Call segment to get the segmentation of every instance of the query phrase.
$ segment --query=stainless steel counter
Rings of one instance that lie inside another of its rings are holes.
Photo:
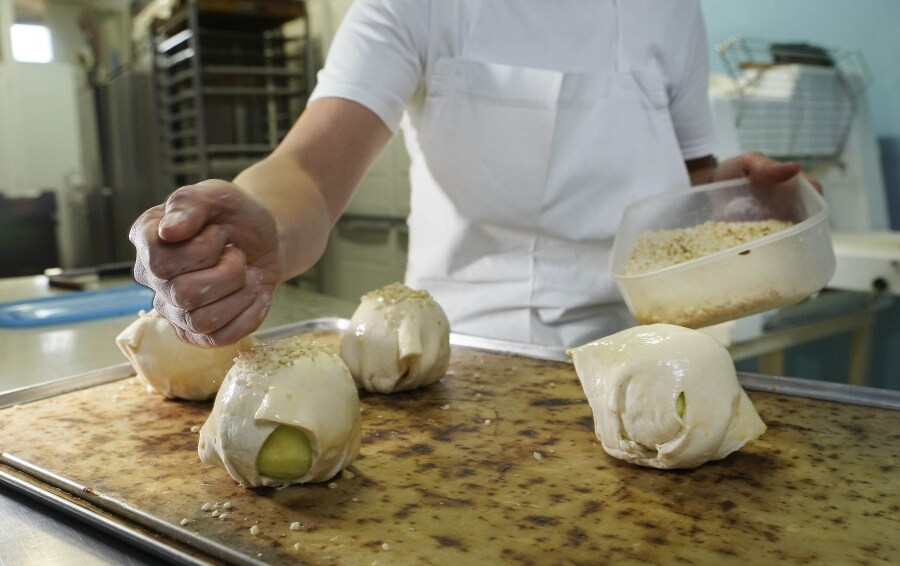
[[[0,564],[145,564],[160,562],[153,556],[3,486],[0,495]],[[3,392],[48,382],[122,363],[125,359],[114,343],[115,336],[133,320],[134,316],[122,316],[64,325],[16,329],[0,328],[0,357],[3,361],[0,388]],[[355,308],[355,304],[303,290],[284,284],[276,293],[271,311],[262,328],[271,328],[302,320],[326,316],[349,317]],[[56,289],[48,286],[45,276],[0,279],[0,302],[79,292]]]

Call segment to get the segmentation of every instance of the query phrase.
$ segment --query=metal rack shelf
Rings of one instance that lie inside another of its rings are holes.
[[[856,112],[857,99],[872,81],[872,75],[861,53],[854,49],[840,49],[800,43],[775,43],[759,39],[736,36],[715,47],[734,82],[735,93],[739,101],[736,117],[737,132],[743,147],[764,152],[774,157],[812,162],[836,160],[843,150]]]
[[[219,0],[185,0],[168,20],[154,22],[152,38],[154,81],[164,169],[172,186],[180,186],[212,177],[229,178],[272,151],[284,136],[304,106],[313,86],[314,64],[304,1],[260,0],[236,3]]]

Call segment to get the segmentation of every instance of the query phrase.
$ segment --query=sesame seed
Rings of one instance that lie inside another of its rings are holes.
[[[386,542],[381,545],[383,550],[386,551],[390,550],[390,545]]]
[[[537,451],[533,452],[533,457],[537,460],[541,460],[544,458],[543,454]]]
[[[196,433],[199,432],[201,427],[197,425],[193,426],[192,426],[190,430],[192,433]]]
[[[182,520],[181,518],[180,524],[183,526],[187,524],[189,522],[187,518],[183,518]]]
[[[334,489],[337,487],[337,483],[336,482],[332,482],[327,485],[328,489]]]
[[[217,510],[213,510],[213,513],[212,511],[211,516],[216,517],[219,515],[219,511]]]
[[[201,508],[202,511],[208,511],[213,508],[211,504],[207,502],[202,505]]]
[[[449,404],[445,404],[440,407],[441,410],[445,410],[445,411],[449,409],[450,408]]]
[[[301,528],[301,526],[299,522],[292,522],[290,526],[290,530],[295,531],[299,531]]]
[[[257,525],[253,525],[249,530],[252,535],[257,535],[260,533],[260,529]]]
[[[232,503],[229,501],[228,501],[223,504],[223,508],[227,509],[231,509],[232,507]]]

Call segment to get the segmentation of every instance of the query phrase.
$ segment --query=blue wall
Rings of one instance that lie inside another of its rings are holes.
[[[865,93],[869,103],[874,127],[882,155],[882,164],[893,230],[900,230],[900,0],[705,0],[701,1],[707,27],[711,68],[715,72],[725,72],[714,46],[735,35],[785,42],[807,42],[831,47],[860,49],[871,69],[875,81]],[[790,349],[786,361],[785,374],[794,376],[839,381],[846,380],[849,336],[841,336]],[[873,331],[874,337],[870,361],[870,385],[900,390],[900,306],[895,306],[878,314]],[[754,370],[754,363],[741,363],[740,369]]]
[[[900,60],[900,0],[713,0],[701,0],[708,35],[711,71],[725,72],[714,46],[734,35],[738,35],[776,41],[808,42],[830,47],[860,49],[871,69],[875,81],[865,93],[869,102],[875,132],[880,145],[893,229],[900,230]]]

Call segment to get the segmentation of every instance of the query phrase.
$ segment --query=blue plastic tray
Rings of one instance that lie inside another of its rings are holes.
[[[141,310],[148,311],[152,309],[153,291],[137,284],[130,284],[122,286],[26,300],[0,303],[0,327],[13,327],[17,328],[69,323],[131,314],[135,315]]]

